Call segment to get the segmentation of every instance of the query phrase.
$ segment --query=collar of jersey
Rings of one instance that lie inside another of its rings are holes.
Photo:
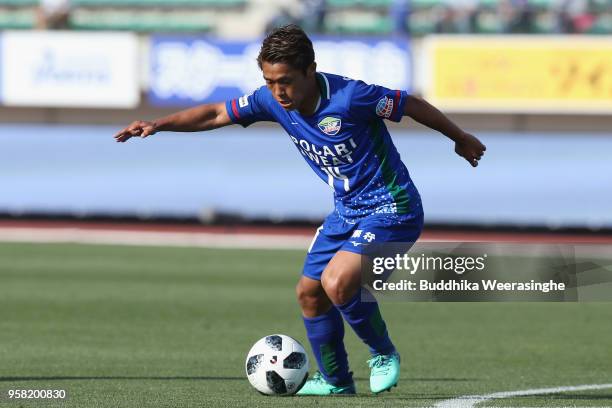
[[[314,113],[313,114],[317,112],[318,112],[319,108],[320,108],[321,102],[322,99],[320,95],[319,96],[317,102],[317,103],[314,109]]]
[[[320,92],[315,109],[314,110],[313,115],[316,114],[321,106],[323,99],[330,100],[329,82],[325,75],[317,71],[315,75]]]
[[[320,90],[320,93],[321,99],[330,99],[330,93],[329,82],[327,78],[323,73],[317,72],[316,75],[317,82]]]

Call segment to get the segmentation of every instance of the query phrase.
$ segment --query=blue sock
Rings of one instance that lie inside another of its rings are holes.
[[[344,333],[344,325],[342,317],[336,308],[332,306],[329,311],[322,315],[311,318],[303,317],[304,323],[309,341],[318,364],[320,372],[327,381],[335,385],[341,385],[352,383],[352,375],[348,370],[348,365],[347,354],[343,343]]]
[[[369,348],[371,355],[384,354],[389,354],[396,350],[389,337],[384,320],[382,318],[377,302],[370,292],[363,287],[351,300],[342,305],[336,306],[342,313],[345,319],[350,325],[358,336]],[[362,295],[364,300],[368,301],[362,301]]]

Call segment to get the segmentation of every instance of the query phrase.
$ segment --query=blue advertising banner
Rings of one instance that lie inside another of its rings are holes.
[[[152,104],[159,106],[177,106],[225,100],[251,92],[264,84],[256,59],[261,45],[261,41],[244,42],[228,41],[197,37],[153,36],[151,40],[149,86],[149,99]],[[412,63],[409,43],[405,40],[355,39],[347,39],[321,37],[313,39],[318,70],[338,74],[395,89],[404,89],[410,91],[412,87]]]

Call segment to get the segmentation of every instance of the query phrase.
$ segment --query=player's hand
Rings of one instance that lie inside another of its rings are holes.
[[[117,142],[124,142],[128,140],[132,137],[138,137],[145,138],[148,136],[155,134],[157,130],[155,122],[139,121],[134,121],[129,126],[117,133],[114,137]]]
[[[473,167],[477,167],[479,161],[482,157],[486,150],[486,146],[481,143],[479,139],[472,135],[464,132],[460,138],[456,140],[455,148],[455,152],[460,156],[466,159]]]

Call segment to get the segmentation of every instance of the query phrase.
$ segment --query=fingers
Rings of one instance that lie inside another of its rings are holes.
[[[125,131],[121,131],[116,135],[114,137],[117,143],[118,142],[124,142],[131,138],[131,134],[129,132]]]
[[[115,139],[118,140],[124,137],[128,134],[128,129],[130,128],[126,128],[120,131],[116,134],[114,136]]]
[[[474,157],[481,158],[486,150],[486,146],[484,146],[484,145],[480,143],[472,149],[472,154]]]
[[[475,153],[473,154],[469,160],[468,160],[473,167],[477,167],[479,160],[483,157],[484,153],[486,150],[486,146],[485,146],[481,144],[480,149],[477,149]]]
[[[477,167],[480,160],[483,156],[486,150],[486,146],[479,141],[476,137],[470,134],[466,133],[464,140],[456,143],[455,148],[455,152],[464,158],[468,161],[472,167]]]
[[[119,132],[114,136],[115,140],[122,143],[128,140],[133,137],[140,137],[144,138],[154,133],[154,128],[148,122],[136,121],[131,124],[131,125]]]
[[[152,126],[143,127],[140,135],[141,138],[145,138],[153,134],[154,132],[154,130]]]
[[[128,140],[133,136],[137,136],[138,128],[138,122],[133,122],[131,125],[117,133],[114,137],[117,142],[124,142]]]
[[[480,159],[481,159],[485,152],[481,151],[466,157],[466,159],[472,166],[473,167],[477,167]]]
[[[473,167],[477,167],[480,159],[482,158],[482,155],[462,155],[469,164]]]
[[[133,131],[127,130],[121,132],[115,136],[115,140],[118,142],[124,142],[135,136],[139,136],[138,134]]]

